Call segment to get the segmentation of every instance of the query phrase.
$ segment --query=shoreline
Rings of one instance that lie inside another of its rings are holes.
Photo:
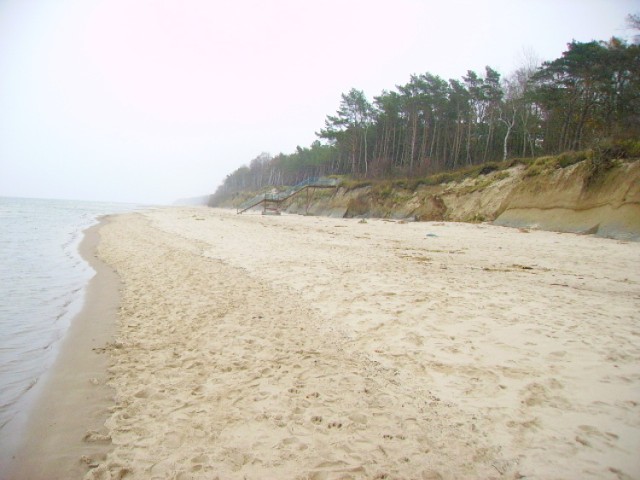
[[[26,479],[38,480],[53,479],[82,478],[90,466],[104,459],[110,447],[107,436],[103,436],[105,422],[113,402],[113,389],[107,385],[108,356],[95,350],[102,349],[115,335],[120,282],[115,272],[97,257],[97,249],[100,239],[100,229],[109,222],[109,216],[100,218],[99,223],[85,230],[79,248],[81,256],[96,272],[87,284],[81,311],[74,317],[59,347],[59,352],[51,368],[43,377],[24,419],[15,428],[18,439],[13,443],[13,451],[7,465],[3,466],[1,480]]]
[[[21,447],[8,479],[125,478],[174,478],[211,479],[300,478],[334,480],[341,478],[635,478],[640,469],[635,453],[640,447],[640,409],[636,392],[640,383],[637,314],[640,304],[640,244],[482,224],[417,223],[296,216],[239,215],[214,209],[174,207],[107,217],[83,239],[83,255],[97,272],[87,290],[85,308],[72,324],[55,365],[29,423],[29,441]],[[76,370],[87,359],[94,360],[94,370]],[[111,319],[106,324],[91,322],[91,317]],[[96,326],[106,326],[98,340]]]

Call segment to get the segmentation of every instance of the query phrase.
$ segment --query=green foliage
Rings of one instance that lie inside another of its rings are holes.
[[[600,143],[592,149],[577,151],[564,152],[558,155],[538,157],[534,161],[529,163],[525,176],[531,177],[554,169],[565,168],[583,161],[587,161],[588,174],[587,175],[588,183],[593,183],[594,180],[601,177],[603,173],[614,167],[614,160],[623,159],[627,160],[640,159],[640,141],[636,140],[608,140]]]
[[[609,159],[640,158],[640,46],[614,38],[605,42],[571,42],[559,58],[546,62],[539,68],[521,68],[506,78],[488,66],[480,74],[470,70],[460,79],[446,80],[429,72],[411,76],[408,82],[391,91],[384,90],[370,102],[362,90],[352,89],[342,95],[336,114],[326,116],[325,127],[317,135],[320,140],[307,147],[298,146],[293,153],[276,155],[262,154],[230,175],[212,198],[216,201],[243,190],[294,184],[311,177],[334,175],[345,179],[342,184],[348,189],[374,186],[380,198],[388,198],[389,191],[375,182],[387,178],[396,187],[414,190],[421,185],[437,185],[491,174],[513,165],[525,165],[529,177],[548,171],[566,168],[584,160],[590,160],[595,177],[600,176]]]
[[[355,189],[367,187],[371,186],[375,182],[372,180],[368,180],[348,179],[344,179],[341,184],[348,192]]]
[[[490,162],[482,166],[478,173],[480,175],[487,175],[499,169],[500,165],[494,162]]]
[[[542,173],[543,169],[540,165],[536,165],[534,164],[529,166],[524,175],[526,177],[531,177],[536,176]]]
[[[585,160],[590,156],[590,151],[580,151],[578,152],[566,152],[553,156],[544,156],[536,158],[533,162],[529,163],[526,176],[534,176],[546,171],[565,168]]]
[[[534,163],[536,159],[536,157],[528,158],[516,157],[507,161],[508,167],[514,167],[520,165],[527,167],[528,167]]]
[[[640,158],[640,140],[626,139],[628,140],[605,140],[594,147],[592,156],[597,158],[610,160],[617,159],[629,159]]]
[[[603,179],[607,172],[611,170],[616,164],[616,160],[629,159],[640,159],[640,141],[636,140],[626,140],[616,141],[608,140],[599,144],[591,151],[586,165],[587,173],[585,179],[585,186],[590,188]]]
[[[568,152],[562,153],[556,157],[555,164],[557,168],[565,168],[579,162],[586,160],[588,157],[588,152],[584,151],[577,152]]]
[[[493,178],[494,181],[497,181],[505,179],[509,177],[510,176],[509,172],[503,171],[502,172],[498,172]]]
[[[544,114],[548,133],[544,140],[548,153],[557,153],[569,150],[582,150],[611,135],[639,135],[640,129],[637,120],[640,109],[640,45],[628,45],[620,39],[613,38],[607,42],[571,42],[561,58],[545,63],[532,78],[532,98]]]
[[[374,187],[372,191],[375,196],[383,200],[389,198],[393,194],[394,190],[390,183],[386,183],[382,184],[379,184]]]

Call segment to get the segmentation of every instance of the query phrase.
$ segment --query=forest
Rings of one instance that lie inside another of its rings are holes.
[[[570,42],[561,57],[538,65],[527,65],[504,77],[488,65],[483,72],[468,71],[461,79],[446,80],[431,73],[412,75],[407,83],[369,99],[358,88],[342,94],[337,112],[326,117],[324,128],[315,134],[319,138],[308,147],[297,147],[295,152],[273,156],[263,153],[227,177],[214,196],[225,196],[243,190],[255,190],[268,186],[293,185],[307,178],[334,175],[374,179],[424,176],[484,163],[519,158],[528,158],[594,148],[606,142],[618,142],[638,138],[640,134],[640,46],[614,37],[607,41]]]

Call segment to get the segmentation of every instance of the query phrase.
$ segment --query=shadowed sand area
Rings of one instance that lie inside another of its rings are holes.
[[[482,224],[414,223],[293,216],[236,215],[232,212],[203,208],[171,208],[117,216],[102,228],[98,255],[116,270],[123,284],[116,339],[105,347],[110,359],[109,378],[116,397],[104,432],[112,450],[87,471],[86,478],[260,479],[265,478],[329,479],[376,478],[458,479],[463,478],[594,479],[639,478],[640,470],[640,244],[577,235],[513,229]]]

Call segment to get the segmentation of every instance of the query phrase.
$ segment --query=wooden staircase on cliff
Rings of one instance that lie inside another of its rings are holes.
[[[237,215],[259,206],[263,207],[262,215],[272,214],[279,215],[281,211],[282,204],[288,200],[304,191],[307,193],[306,210],[308,214],[312,190],[317,189],[336,188],[339,183],[337,179],[327,178],[309,178],[281,192],[274,191],[258,195],[246,201],[237,208]]]

